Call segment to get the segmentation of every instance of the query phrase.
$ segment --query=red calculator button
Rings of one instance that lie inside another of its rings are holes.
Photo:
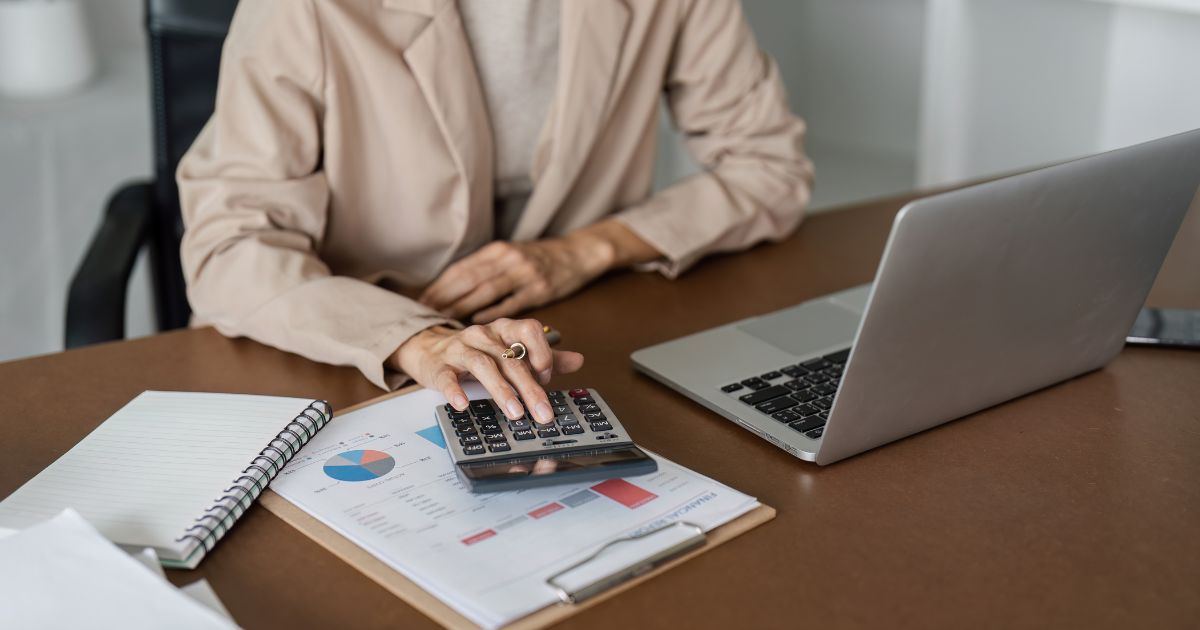
[[[569,391],[569,395],[573,398],[585,397],[589,395],[588,391],[585,389],[577,388]]]

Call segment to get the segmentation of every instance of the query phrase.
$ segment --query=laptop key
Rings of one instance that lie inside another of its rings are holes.
[[[731,383],[733,384],[726,385],[721,388],[722,391],[726,393],[730,393],[741,390],[744,386],[740,383]]]
[[[795,379],[784,383],[785,386],[795,391],[800,391],[809,388],[811,384],[799,379]]]
[[[817,416],[812,416],[795,422],[790,423],[789,427],[799,432],[804,433],[825,426],[826,420]]]
[[[832,398],[827,397],[812,402],[812,406],[813,405],[824,411],[828,411],[832,406]]]
[[[819,439],[823,435],[823,431],[824,427],[819,427],[804,434],[811,439]]]
[[[780,371],[793,378],[798,378],[809,373],[809,370],[799,365],[792,365],[794,366],[783,367]]]
[[[820,396],[827,396],[832,394],[836,391],[836,387],[830,383],[824,383],[813,386],[811,390],[814,393]]]
[[[851,349],[847,348],[848,349],[826,355],[822,358],[832,363],[839,365],[845,364],[848,359]]]
[[[811,416],[817,414],[820,410],[808,404],[800,404],[791,410],[803,417]]]
[[[806,391],[794,392],[790,397],[800,403],[807,403],[817,399],[821,396],[810,390]]]
[[[766,401],[757,405],[756,408],[760,411],[769,415],[795,406],[799,403],[787,396],[784,396]]]
[[[750,405],[756,405],[762,402],[788,394],[792,391],[788,388],[781,385],[776,385],[741,396],[739,400]]]
[[[782,378],[783,375],[778,371],[771,371],[761,375],[760,378],[767,380],[772,380]]]
[[[818,358],[800,363],[801,366],[811,371],[818,370],[828,367],[833,364],[822,358]]]
[[[741,381],[741,384],[753,390],[761,390],[770,386],[767,382],[758,377],[754,377]]]
[[[788,423],[801,419],[800,415],[789,409],[785,409],[785,410],[772,414],[772,418],[773,418],[781,422]]]

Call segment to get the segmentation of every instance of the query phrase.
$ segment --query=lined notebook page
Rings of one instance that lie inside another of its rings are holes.
[[[0,503],[0,527],[23,528],[49,518],[71,506],[114,543],[170,550],[184,558],[194,545],[176,542],[179,537],[215,502],[272,439],[313,401],[309,399],[243,395],[144,391],[46,469]]]

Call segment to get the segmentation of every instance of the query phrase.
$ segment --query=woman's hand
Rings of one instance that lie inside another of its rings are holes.
[[[439,390],[456,410],[467,410],[469,401],[460,383],[460,377],[471,375],[483,385],[508,418],[516,420],[526,413],[520,401],[525,401],[532,419],[543,424],[552,423],[554,416],[544,387],[554,373],[569,373],[579,370],[583,363],[583,355],[575,352],[552,350],[545,337],[541,323],[531,319],[519,320],[499,319],[489,324],[471,326],[461,331],[440,327],[426,329],[406,341],[390,359],[391,366],[404,372],[423,386]],[[528,349],[524,360],[502,358],[501,354],[517,341]]]
[[[463,319],[473,314],[472,321],[479,323],[491,322],[565,297],[611,269],[653,259],[659,256],[659,252],[616,221],[608,220],[571,233],[561,238],[530,242],[494,242],[452,264],[425,290],[419,301],[454,319]]]

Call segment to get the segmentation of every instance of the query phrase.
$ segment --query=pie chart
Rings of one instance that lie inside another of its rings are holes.
[[[395,466],[395,460],[388,454],[374,450],[354,450],[341,453],[331,458],[325,462],[323,470],[327,476],[340,481],[353,482],[367,481],[377,479],[393,470]]]

